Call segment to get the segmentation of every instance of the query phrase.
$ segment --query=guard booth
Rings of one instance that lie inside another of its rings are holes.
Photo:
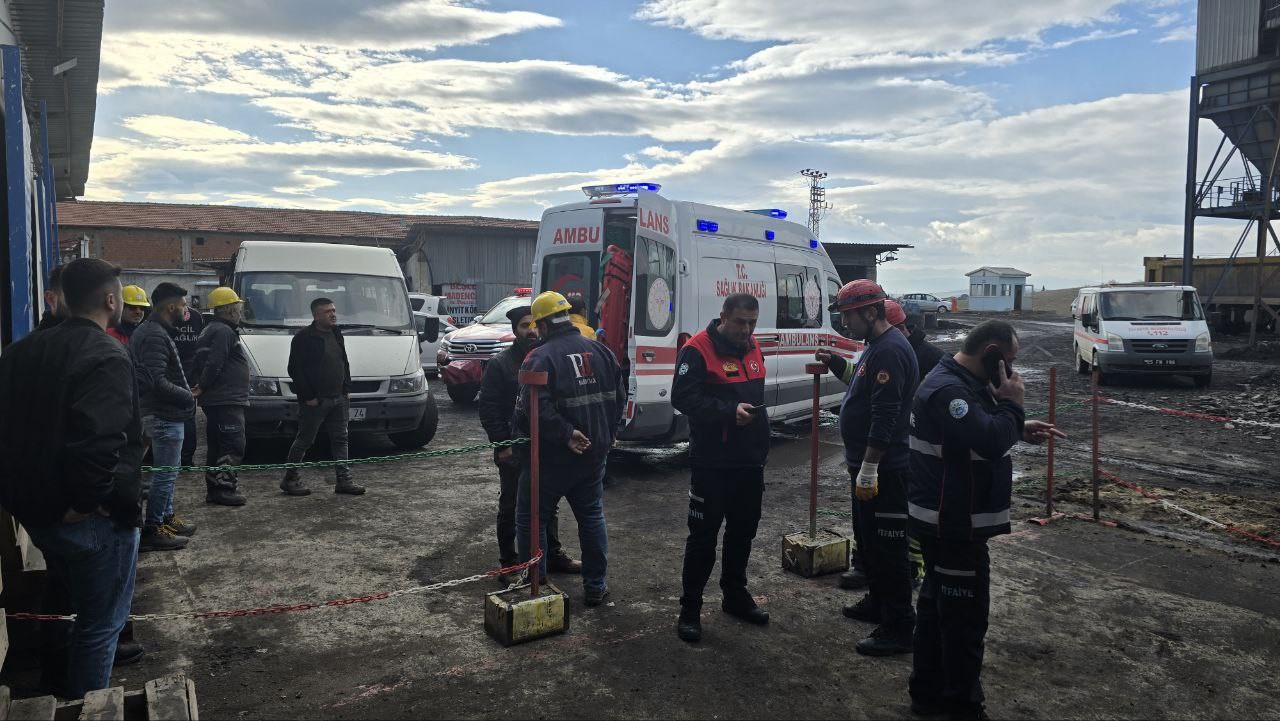
[[[970,289],[968,310],[973,311],[1028,311],[1032,309],[1032,288],[1026,285],[1026,280],[1031,274],[1012,267],[986,266],[967,273]]]

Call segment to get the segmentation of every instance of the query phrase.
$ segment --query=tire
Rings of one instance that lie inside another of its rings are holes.
[[[1082,375],[1086,375],[1090,373],[1091,369],[1089,362],[1085,360],[1080,352],[1078,345],[1073,344],[1073,348],[1076,360],[1077,372]]]
[[[439,419],[438,409],[434,398],[429,395],[422,419],[414,430],[401,433],[389,434],[390,441],[400,450],[409,451],[423,447],[431,441],[436,433]]]
[[[1212,381],[1212,372],[1210,372],[1192,377],[1196,388],[1206,388],[1210,386]]]
[[[944,305],[939,305],[938,308],[938,312],[941,313],[946,313],[950,310],[948,306]]]
[[[463,384],[459,385],[448,385],[446,386],[449,397],[454,403],[468,405],[475,402],[479,389],[478,385],[472,384]]]

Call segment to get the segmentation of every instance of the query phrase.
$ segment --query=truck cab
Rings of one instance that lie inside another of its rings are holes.
[[[1074,352],[1079,373],[1097,370],[1100,384],[1117,375],[1187,375],[1193,379],[1197,387],[1207,387],[1211,384],[1213,355],[1210,332],[1196,289],[1192,286],[1151,283],[1081,288],[1072,306],[1074,325]]]

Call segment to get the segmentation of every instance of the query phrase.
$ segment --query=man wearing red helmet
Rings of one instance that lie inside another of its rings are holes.
[[[865,655],[883,656],[911,652],[915,614],[912,604],[912,575],[908,557],[906,480],[909,466],[908,432],[911,397],[918,380],[918,364],[907,338],[890,324],[886,316],[887,293],[872,280],[854,280],[841,288],[830,310],[840,312],[850,337],[867,343],[859,361],[853,368],[836,355],[823,358],[831,370],[850,384],[840,409],[840,426],[846,450],[846,459],[854,485],[855,538],[866,574],[869,591],[860,601],[842,609],[845,617],[878,625],[871,635],[856,644],[857,651]]]

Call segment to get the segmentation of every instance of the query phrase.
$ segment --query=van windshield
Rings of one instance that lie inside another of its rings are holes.
[[[1104,293],[1100,294],[1099,302],[1101,318],[1107,320],[1203,320],[1203,313],[1195,292],[1170,289],[1125,291]]]
[[[413,324],[403,279],[393,277],[332,273],[248,272],[236,275],[235,289],[245,302],[243,323],[246,328],[291,328],[309,325],[312,321],[310,306],[312,300],[323,297],[332,300],[336,307],[340,326],[356,325],[397,330],[413,330]]]

